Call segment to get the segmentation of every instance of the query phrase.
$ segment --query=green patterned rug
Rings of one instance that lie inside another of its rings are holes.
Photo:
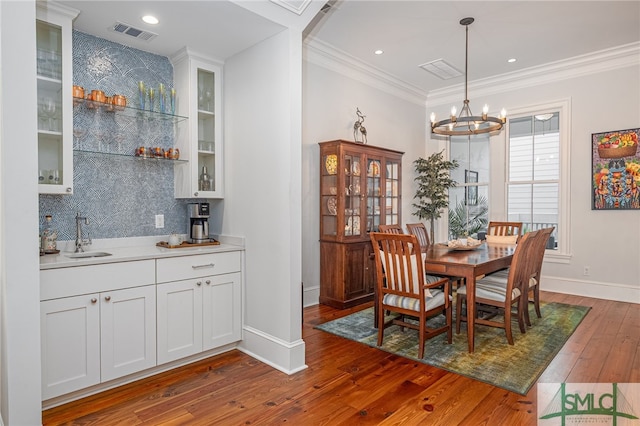
[[[452,345],[446,344],[446,334],[437,336],[428,340],[425,346],[425,355],[422,360],[418,359],[418,339],[417,332],[413,330],[401,331],[399,326],[390,326],[385,330],[382,350],[421,362],[524,395],[526,394],[575,330],[589,311],[590,307],[541,302],[542,318],[538,318],[531,309],[531,326],[525,334],[521,334],[515,321],[513,328],[514,346],[508,345],[504,330],[480,325],[476,326],[475,353],[468,353],[465,323],[463,322],[460,335],[455,335],[455,319]],[[373,308],[369,308],[350,315],[316,326],[318,329],[377,348],[377,329],[373,327]],[[432,319],[428,323],[433,326],[444,324],[445,318],[441,315]]]

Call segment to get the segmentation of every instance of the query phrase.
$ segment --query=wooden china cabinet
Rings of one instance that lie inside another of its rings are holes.
[[[320,303],[343,309],[372,300],[375,282],[375,269],[369,232],[377,231],[380,224],[401,224],[401,165],[403,152],[342,140],[320,142]]]

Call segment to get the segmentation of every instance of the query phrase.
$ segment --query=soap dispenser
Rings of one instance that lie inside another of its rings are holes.
[[[45,222],[41,236],[42,234],[41,246],[44,253],[57,253],[57,232],[52,227],[52,215],[45,215]]]

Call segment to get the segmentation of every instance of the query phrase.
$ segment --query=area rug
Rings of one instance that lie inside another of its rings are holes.
[[[399,326],[394,325],[385,329],[383,345],[379,349],[496,386],[522,395],[526,394],[575,330],[589,311],[590,307],[569,305],[560,303],[547,303],[541,302],[542,318],[538,319],[534,312],[530,313],[532,325],[525,334],[521,334],[516,322],[513,327],[514,345],[508,345],[504,330],[480,325],[476,326],[475,353],[468,353],[466,329],[463,322],[460,335],[455,333],[455,319],[452,345],[446,344],[446,334],[437,336],[426,341],[424,359],[418,359],[418,339],[417,332],[413,330],[401,331]],[[318,329],[377,348],[377,329],[373,327],[374,317],[374,308],[368,308],[347,316],[316,326]],[[444,315],[429,320],[428,325],[437,327],[445,322]]]

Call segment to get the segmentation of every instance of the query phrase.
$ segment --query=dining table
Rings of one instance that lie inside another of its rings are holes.
[[[484,242],[477,247],[461,249],[449,247],[445,244],[433,244],[423,254],[425,273],[434,275],[464,278],[467,289],[467,335],[469,352],[474,352],[474,320],[476,313],[475,292],[476,278],[506,268],[510,266],[516,248],[516,244],[503,244]]]

